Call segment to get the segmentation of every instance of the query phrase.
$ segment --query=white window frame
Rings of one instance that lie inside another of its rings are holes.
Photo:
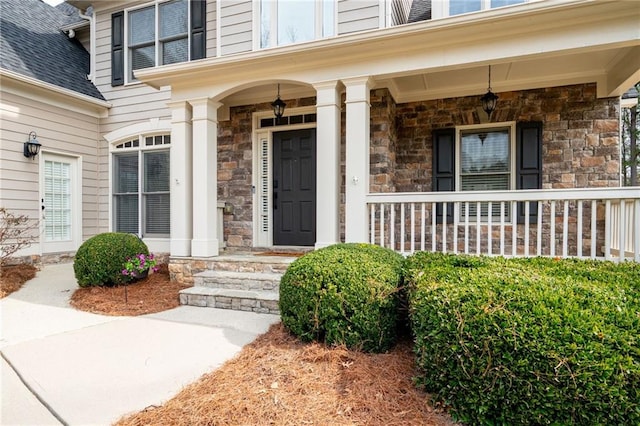
[[[155,0],[155,1],[135,6],[124,10],[124,37],[125,53],[124,58],[125,80],[125,84],[138,83],[138,80],[133,77],[133,71],[130,64],[131,48],[129,38],[129,14],[138,10],[153,6],[155,9],[154,21],[155,25],[155,37],[154,41],[155,51],[155,64],[153,68],[161,66],[161,44],[159,26],[159,13],[160,5],[164,3],[168,3],[175,0]],[[186,62],[191,60],[191,7],[191,1],[187,1],[187,45],[188,45]]]
[[[455,127],[455,192],[474,192],[461,190],[462,180],[461,146],[462,138],[463,133],[488,131],[493,130],[508,130],[509,134],[509,188],[506,190],[513,190],[516,186],[516,121],[507,122],[489,123],[477,125],[463,125]],[[505,220],[509,221],[513,218],[508,210]],[[463,210],[461,207],[459,214],[461,220],[464,220]],[[482,221],[486,220],[486,215],[481,215]]]
[[[155,138],[157,136],[170,136],[169,132],[155,132],[130,137],[122,139],[111,144],[109,163],[110,171],[109,191],[110,197],[110,229],[114,231],[117,224],[115,206],[115,182],[114,165],[115,167],[114,157],[119,154],[133,153],[134,151],[138,156],[138,180],[137,184],[138,204],[138,229],[136,233],[140,238],[147,239],[169,239],[171,234],[145,234],[143,231],[146,224],[143,197],[145,193],[143,184],[144,174],[144,153],[156,151],[167,151],[171,156],[171,144],[167,143],[160,145],[145,146],[145,139],[149,137]],[[135,147],[124,147],[118,148],[118,145],[130,142],[137,139],[139,145]],[[170,190],[166,191],[170,194]],[[171,208],[169,204],[169,212]]]
[[[338,2],[334,0],[314,0],[315,6],[315,33],[314,40],[333,37],[337,35],[338,25]],[[270,33],[274,35],[270,39],[269,46],[261,47],[261,31],[262,27],[261,16],[261,10],[262,0],[253,0],[253,16],[254,50],[259,50],[279,47],[277,42],[278,36],[278,6],[279,0],[269,0],[271,21],[270,24]],[[333,34],[325,36],[323,35],[324,21],[324,10],[323,6],[325,1],[334,2],[333,13]],[[299,42],[285,44],[288,46],[313,40],[306,40]]]

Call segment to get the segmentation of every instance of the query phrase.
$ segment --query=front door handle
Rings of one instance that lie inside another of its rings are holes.
[[[278,194],[279,193],[275,192],[273,194],[273,209],[276,210],[277,210],[277,206],[278,204],[277,202],[278,198]]]

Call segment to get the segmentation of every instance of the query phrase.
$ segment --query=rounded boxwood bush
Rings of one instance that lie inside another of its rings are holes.
[[[562,425],[640,425],[640,264],[543,258],[525,259],[490,258],[420,253],[407,258],[405,280],[409,294],[411,322],[420,374],[416,380],[439,401],[449,406],[454,417],[466,424],[507,425],[557,424]]]
[[[146,244],[134,234],[114,233],[99,234],[87,240],[81,245],[76,254],[74,264],[75,277],[80,287],[117,285],[128,281],[127,277],[122,275],[123,266],[127,259],[138,254],[149,254]]]
[[[294,334],[307,341],[314,340],[334,345],[344,344],[348,347],[371,352],[383,352],[393,345],[398,318],[399,292],[402,276],[403,257],[388,249],[367,244],[338,244],[311,252],[295,261],[289,267],[280,282],[280,312],[283,324]]]

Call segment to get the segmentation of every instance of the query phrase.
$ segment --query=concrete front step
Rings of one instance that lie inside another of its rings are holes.
[[[274,273],[284,273],[288,267],[297,257],[275,256],[261,256],[249,254],[234,254],[232,255],[224,255],[209,259],[210,264],[209,269],[220,271],[239,272]]]
[[[243,290],[220,288],[196,287],[191,287],[180,291],[180,303],[183,305],[229,309],[262,313],[279,314],[278,302],[279,296],[277,292],[272,291],[250,290]]]
[[[261,290],[274,292],[278,293],[280,280],[283,274],[279,273],[240,272],[221,271],[208,270],[194,275],[194,285],[197,287],[220,288],[243,290]]]

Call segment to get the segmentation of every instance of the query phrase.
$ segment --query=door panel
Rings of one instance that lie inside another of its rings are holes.
[[[42,252],[46,253],[70,251],[74,251],[78,248],[79,240],[79,222],[80,218],[78,184],[78,158],[43,153],[41,192],[42,224],[43,229],[42,238]]]
[[[274,226],[273,241],[274,245],[313,246],[315,242],[316,234],[315,226],[316,220],[316,152],[315,129],[307,129],[275,133],[273,137],[273,210]]]

